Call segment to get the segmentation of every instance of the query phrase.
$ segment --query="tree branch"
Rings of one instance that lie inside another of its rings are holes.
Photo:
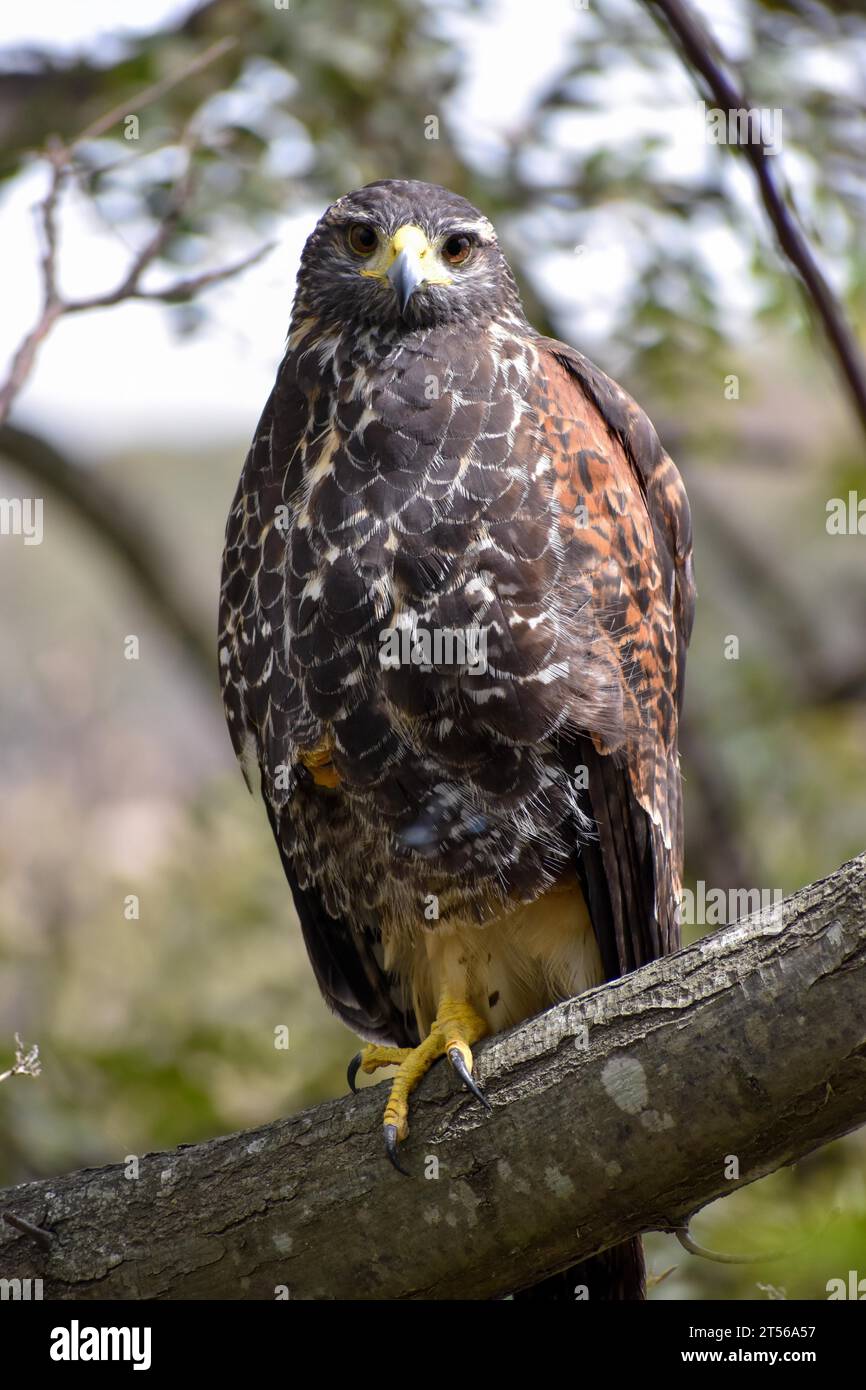
[[[783,252],[800,277],[807,295],[822,322],[835,357],[849,388],[862,427],[866,432],[866,367],[854,334],[776,180],[772,163],[761,143],[750,141],[740,148],[754,171],[762,200]],[[673,36],[688,67],[701,78],[714,101],[725,111],[751,109],[752,103],[728,75],[718,45],[686,0],[643,0],[650,11],[661,18]]]
[[[175,576],[173,565],[155,526],[149,526],[127,497],[96,472],[81,465],[39,436],[9,424],[0,426],[0,457],[23,469],[31,479],[61,499],[91,532],[143,595],[166,631],[175,639],[182,652],[212,691],[217,677],[215,644],[207,625],[190,602],[185,589]]]
[[[686,950],[555,1008],[479,1048],[478,1073],[495,1108],[489,1116],[438,1067],[416,1093],[405,1160],[417,1176],[408,1181],[391,1170],[381,1151],[381,1085],[254,1131],[143,1158],[136,1178],[129,1163],[26,1184],[0,1193],[0,1207],[51,1238],[50,1252],[19,1227],[0,1226],[0,1264],[4,1277],[42,1278],[47,1299],[273,1298],[279,1286],[298,1299],[488,1299],[526,1285],[641,1230],[682,1231],[695,1209],[810,1152],[866,1120],[866,855],[776,907],[705,938]],[[727,1178],[732,1154],[739,1160],[739,1177]]]

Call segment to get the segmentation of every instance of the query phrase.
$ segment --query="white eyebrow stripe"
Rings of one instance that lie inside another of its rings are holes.
[[[443,230],[442,234],[454,235],[464,234],[475,234],[495,239],[495,231],[491,223],[486,219],[475,221],[464,221],[460,219],[455,219],[455,224],[450,228]]]

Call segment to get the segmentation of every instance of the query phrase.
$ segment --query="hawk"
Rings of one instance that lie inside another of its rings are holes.
[[[285,355],[246,460],[226,528],[218,657],[229,732],[250,787],[260,786],[316,979],[328,1006],[368,1043],[350,1066],[350,1077],[397,1064],[383,1121],[386,1149],[398,1168],[413,1088],[436,1059],[447,1055],[460,1079],[483,1099],[471,1073],[476,1041],[677,948],[683,816],[676,733],[694,603],[689,510],[683,484],[649,420],[628,395],[579,352],[532,329],[490,221],[466,200],[434,184],[388,179],[347,194],[327,209],[304,247]],[[590,1297],[641,1297],[644,1273],[638,1240],[587,1263]],[[557,1297],[555,1275],[531,1295]]]

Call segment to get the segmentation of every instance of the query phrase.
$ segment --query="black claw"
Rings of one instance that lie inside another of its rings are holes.
[[[362,1053],[358,1052],[351,1060],[347,1069],[347,1079],[350,1090],[354,1094],[358,1093],[355,1080],[361,1065],[362,1059]]]
[[[491,1112],[493,1108],[473,1078],[466,1064],[463,1056],[458,1047],[452,1047],[448,1052],[449,1061],[459,1077],[476,1098]]]
[[[393,1124],[385,1124],[383,1130],[386,1152],[390,1161],[397,1171],[407,1177],[411,1176],[405,1168],[400,1164],[398,1154],[397,1127]]]

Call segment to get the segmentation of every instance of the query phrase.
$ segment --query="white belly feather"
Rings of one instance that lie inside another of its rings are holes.
[[[531,904],[521,905],[486,924],[468,923],[427,924],[409,941],[405,934],[384,935],[385,966],[411,982],[412,999],[422,1037],[429,1030],[442,994],[469,1002],[493,1032],[502,1031],[556,1003],[603,982],[604,976],[600,954],[579,885],[574,882],[555,886]]]

